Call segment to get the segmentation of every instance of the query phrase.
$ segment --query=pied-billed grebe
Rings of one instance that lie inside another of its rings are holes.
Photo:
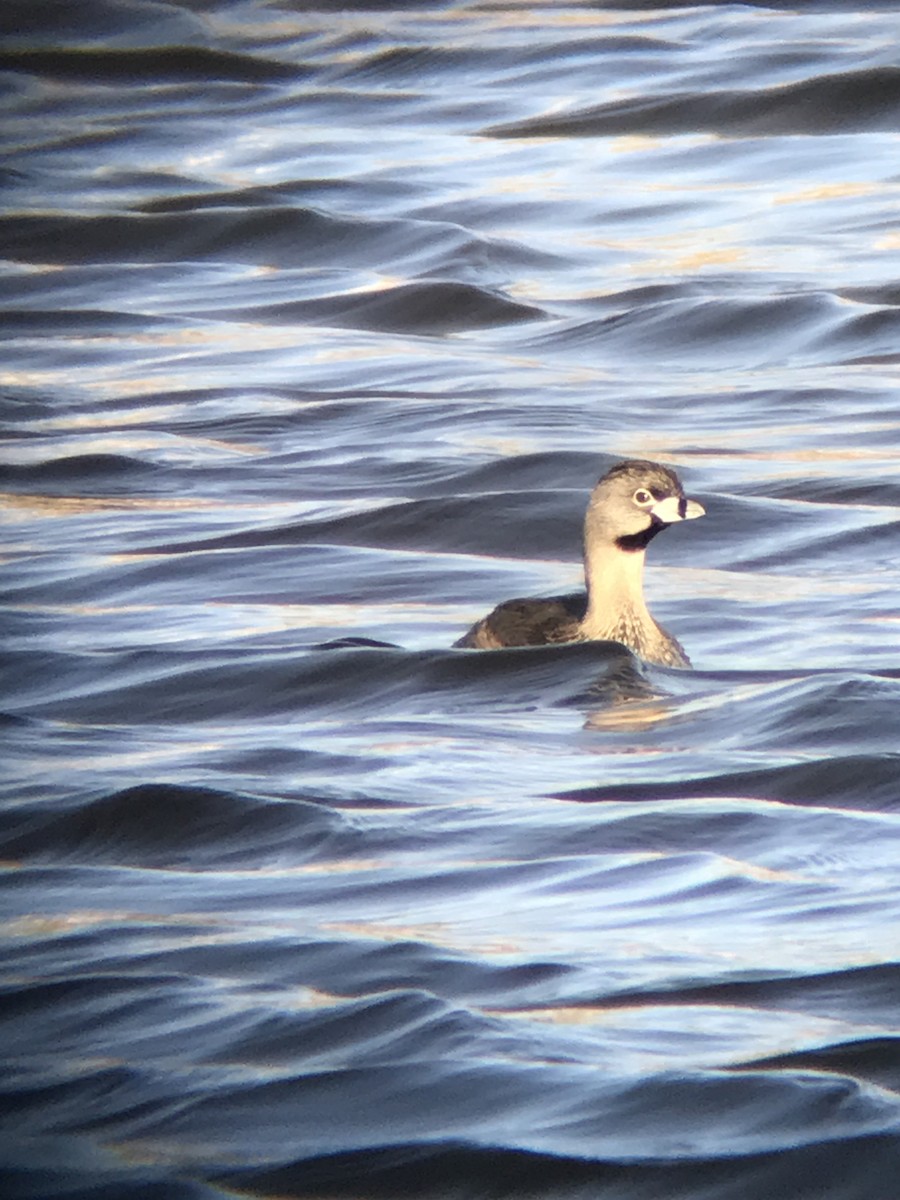
[[[703,516],[705,510],[698,502],[686,498],[677,475],[666,466],[643,460],[626,460],[615,465],[598,482],[591,495],[586,514],[584,530],[584,558],[587,593],[540,599],[515,599],[504,602],[475,624],[454,646],[485,649],[591,640],[612,640],[623,644],[648,662],[677,667],[690,667],[690,662],[680,643],[657,624],[647,609],[643,594],[643,572],[646,546],[660,530],[673,523]]]

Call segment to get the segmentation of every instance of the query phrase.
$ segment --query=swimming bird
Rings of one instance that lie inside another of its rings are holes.
[[[686,498],[679,477],[668,467],[647,460],[628,460],[617,463],[600,479],[590,495],[584,526],[584,561],[586,593],[538,599],[512,599],[500,604],[453,645],[464,648],[487,649],[593,640],[612,640],[623,644],[646,661],[672,667],[690,667],[690,660],[679,642],[651,617],[643,596],[643,571],[646,547],[657,533],[672,523],[703,517],[705,510],[698,502]]]

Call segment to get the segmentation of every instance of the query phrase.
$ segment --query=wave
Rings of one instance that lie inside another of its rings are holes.
[[[184,328],[184,319],[134,312],[128,313],[99,309],[38,309],[20,310],[2,309],[0,315],[4,329],[4,339],[38,336],[42,337],[101,338],[126,337],[131,333],[144,339],[149,332]]]
[[[28,49],[46,43],[55,50],[70,40],[81,46],[88,41],[114,44],[124,37],[129,45],[161,42],[189,45],[208,41],[208,32],[202,21],[191,12],[174,5],[163,5],[153,2],[136,5],[126,0],[90,0],[79,6],[78,13],[54,0],[6,0],[0,11],[0,32],[10,47],[22,40]]]
[[[611,307],[618,301],[620,310],[599,318],[559,320],[545,332],[529,333],[533,347],[562,352],[601,353],[623,359],[650,352],[661,361],[698,360],[742,362],[748,365],[787,359],[796,362],[833,362],[856,361],[894,352],[900,330],[900,316],[892,306],[868,312],[848,311],[848,304],[829,292],[813,292],[734,298],[727,295],[696,295],[696,284],[690,296],[679,295],[686,288],[660,289],[660,296],[610,297],[604,302]]]
[[[30,463],[0,463],[0,483],[7,487],[26,488],[39,485],[43,488],[63,487],[69,493],[73,487],[95,491],[123,490],[130,493],[139,479],[142,486],[163,469],[157,464],[127,454],[98,453],[68,455]]]
[[[890,812],[897,810],[900,779],[900,755],[874,753],[869,755],[822,755],[814,760],[745,769],[709,776],[689,776],[678,781],[662,780],[650,786],[624,783],[600,785],[556,793],[557,798],[581,802],[612,801],[630,801],[644,799],[721,798],[727,796],[752,796],[797,805],[830,806],[853,809]]]
[[[310,300],[290,301],[274,305],[259,305],[243,310],[228,309],[228,318],[283,323],[324,324],[352,328],[408,332],[434,335],[545,318],[547,314],[540,308],[515,302],[495,291],[465,283],[448,281],[424,281],[399,285],[378,291],[319,297]]]
[[[164,1113],[144,1121],[140,1136],[129,1139],[129,1150],[147,1152],[173,1135],[244,1155],[250,1151],[251,1112],[267,1112],[266,1131],[256,1130],[256,1153],[271,1159],[290,1153],[299,1158],[386,1148],[404,1141],[433,1146],[454,1138],[483,1149],[528,1151],[611,1164],[656,1166],[662,1161],[685,1164],[725,1157],[735,1166],[743,1156],[790,1151],[804,1146],[822,1149],[882,1135],[900,1144],[896,1131],[897,1104],[892,1096],[839,1076],[759,1072],[664,1074],[639,1080],[601,1075],[587,1065],[492,1063],[434,1060],[424,1063],[323,1070],[297,1077],[220,1088],[217,1095],[185,1101],[175,1119]],[[348,1112],[346,1101],[348,1089],[359,1101]]]
[[[26,73],[54,80],[73,80],[105,85],[140,81],[158,83],[185,80],[207,83],[216,80],[247,83],[288,81],[304,77],[308,69],[286,62],[200,46],[173,46],[141,49],[118,47],[114,49],[86,47],[50,49],[9,49],[0,54],[0,71]]]
[[[468,260],[505,266],[533,261],[531,253],[507,243],[474,234],[453,223],[399,218],[368,218],[332,213],[311,207],[280,205],[262,209],[204,208],[200,210],[80,216],[25,214],[0,218],[0,253],[15,262],[73,264],[128,261],[147,264],[207,260],[268,265],[275,259],[283,267],[311,267],[362,266],[418,273],[437,272],[451,263],[461,266]]]
[[[197,870],[213,864],[225,870],[230,862],[246,862],[249,855],[258,863],[282,859],[289,845],[293,862],[301,845],[311,857],[340,837],[345,821],[334,810],[296,800],[284,804],[205,788],[145,783],[58,813],[24,809],[0,819],[0,845],[6,854],[36,862],[43,860],[172,868],[187,864]]]
[[[822,75],[815,78],[753,90],[710,90],[641,96],[548,116],[539,116],[482,129],[482,136],[498,138],[525,138],[617,136],[631,135],[658,136],[711,132],[723,137],[820,136],[851,132],[900,130],[900,67],[874,67]]]
[[[749,1195],[790,1195],[793,1200],[867,1200],[879,1190],[881,1180],[900,1166],[900,1147],[894,1135],[877,1135],[838,1143],[783,1150],[765,1154],[626,1165],[594,1158],[547,1155],[445,1140],[432,1145],[402,1144],[360,1152],[323,1156],[272,1167],[221,1174],[220,1181],[250,1188],[264,1195],[346,1197],[421,1197],[425,1200],[446,1200],[450,1196],[487,1194],[511,1200],[526,1194],[540,1200],[604,1200],[626,1195],[632,1200],[693,1200],[715,1196],[717,1200],[744,1200]]]
[[[793,1051],[743,1064],[744,1068],[781,1070],[818,1071],[857,1078],[894,1091],[900,1090],[900,1038],[889,1037],[860,1037],[806,1049]]]
[[[505,554],[516,543],[522,556],[558,558],[561,547],[569,547],[573,559],[579,556],[587,492],[574,494],[570,497],[549,492],[451,496],[387,503],[368,511],[262,528],[246,529],[212,538],[202,537],[195,541],[157,544],[143,547],[143,552],[169,554],[253,547],[316,543],[440,550],[444,552],[465,551],[482,554]],[[517,530],[527,523],[529,530],[528,546],[523,548]]]
[[[204,666],[193,653],[187,666],[179,654],[145,652],[104,656],[103,671],[98,675],[89,655],[46,655],[42,664],[32,661],[33,673],[22,685],[28,714],[62,718],[76,707],[82,720],[113,721],[124,711],[140,712],[143,722],[209,721],[242,711],[246,715],[306,712],[319,718],[354,713],[427,712],[457,704],[474,711],[482,707],[515,711],[539,700],[544,704],[560,703],[588,693],[593,704],[643,690],[641,671],[628,649],[614,642],[598,642],[569,646],[497,651],[488,655],[445,651],[410,651],[366,647],[284,654],[280,651],[228,654],[224,662],[213,652]],[[7,662],[14,672],[17,655],[7,655]]]

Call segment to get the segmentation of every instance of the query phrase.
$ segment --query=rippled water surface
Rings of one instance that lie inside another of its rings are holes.
[[[887,1200],[900,1167],[900,658],[897,653],[900,519],[900,4],[420,4],[6,0],[2,8],[3,210],[0,218],[5,602],[2,846],[4,1196],[194,1200],[222,1197],[533,1197],[596,1200]],[[647,668],[611,642],[478,653],[449,649],[469,624],[503,598],[577,588],[584,503],[597,476],[621,456],[671,464],[708,513],[653,542],[646,580],[651,608],[689,649],[694,672]]]

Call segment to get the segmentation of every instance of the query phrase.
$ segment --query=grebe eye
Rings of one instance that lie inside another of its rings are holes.
[[[646,506],[652,503],[654,499],[653,495],[648,490],[643,488],[640,488],[635,491],[633,498],[634,502],[640,506]]]

